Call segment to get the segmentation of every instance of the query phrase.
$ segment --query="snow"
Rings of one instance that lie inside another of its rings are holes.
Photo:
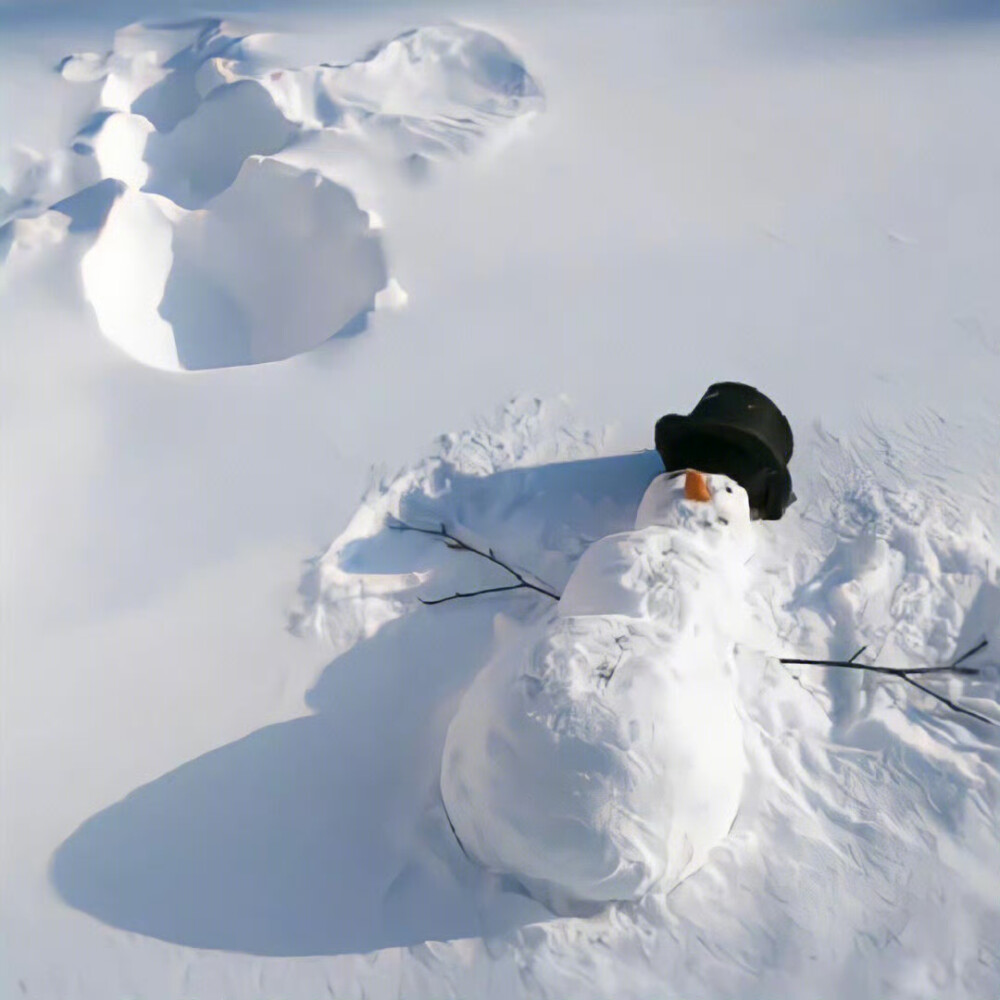
[[[861,657],[897,667],[947,662],[988,635],[974,675],[926,682],[961,705],[999,722],[997,515],[997,131],[991,128],[1000,22],[984,3],[815,3],[574,4],[259,5],[239,22],[149,0],[31,4],[17,0],[0,10],[0,295],[3,503],[0,803],[0,993],[33,997],[650,997],[995,997],[1000,981],[999,730],[890,677],[778,664],[776,656]],[[734,827],[675,889],[565,917],[463,854],[441,806],[440,767],[451,720],[497,650],[551,621],[551,601],[527,590],[427,607],[425,601],[513,579],[497,567],[398,523],[450,530],[561,593],[596,540],[633,530],[641,497],[661,466],[648,447],[655,418],[688,409],[718,379],[750,381],[778,402],[796,431],[796,502],[779,523],[755,523],[745,624],[732,661],[746,770]]]
[[[313,171],[305,172],[281,163],[256,157],[244,161],[238,177],[204,211],[186,212],[167,200],[127,189],[113,205],[94,244],[80,263],[84,289],[105,334],[138,361],[167,370],[192,370],[280,360],[317,346],[372,309],[387,280],[382,244],[350,192]],[[119,288],[124,280],[127,298]]]

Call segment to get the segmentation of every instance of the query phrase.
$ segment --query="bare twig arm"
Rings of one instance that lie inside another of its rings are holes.
[[[491,547],[486,552],[467,543],[448,531],[446,525],[442,523],[438,529],[430,529],[413,526],[401,521],[393,521],[388,525],[392,530],[411,531],[441,538],[451,547],[475,554],[498,566],[510,574],[518,581],[516,585],[502,587],[486,588],[470,592],[457,593],[448,597],[430,601],[421,599],[424,604],[433,605],[460,598],[472,597],[490,593],[520,589],[529,589],[558,601],[560,596],[545,586],[533,583],[510,565],[497,557]]]
[[[909,683],[955,711],[991,725],[998,725],[995,721],[971,710],[960,706],[948,698],[923,685],[904,674],[901,678]]]
[[[470,592],[460,592],[441,598],[428,600],[423,598],[419,598],[420,603],[429,606],[445,603],[453,600],[478,596],[486,594],[503,592],[521,589],[525,589],[525,585],[521,583],[516,583],[511,585],[487,588]]]
[[[979,675],[978,668],[948,665],[913,668],[892,668],[869,664],[856,663],[853,658],[848,661],[798,658],[780,658],[779,662],[786,664],[810,665],[860,670],[896,676],[950,673],[961,675]]]
[[[981,642],[960,656],[951,664],[947,665],[913,668],[891,668],[870,664],[863,664],[855,662],[858,656],[867,648],[863,647],[848,660],[831,660],[800,658],[779,658],[779,663],[809,665],[867,671],[899,679],[919,689],[955,711],[992,725],[997,725],[996,721],[971,710],[960,706],[950,699],[913,679],[914,676],[935,675],[948,673],[966,676],[979,674],[978,668],[961,666],[963,662],[987,646],[989,642],[984,638]]]

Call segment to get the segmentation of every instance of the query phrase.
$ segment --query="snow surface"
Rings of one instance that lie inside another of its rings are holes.
[[[993,728],[890,678],[779,664],[775,656],[865,656],[895,666],[946,662],[988,633],[977,676],[927,681],[962,705],[998,720],[998,300],[1000,134],[991,125],[1000,68],[996,7],[973,0],[582,5],[417,3],[376,8],[260,5],[244,26],[150,0],[14,3],[0,7],[0,306],[3,492],[0,807],[0,995],[39,997],[746,997],[994,998],[1000,988],[1000,739]],[[751,381],[781,404],[797,434],[792,470],[799,500],[779,523],[760,524],[736,679],[747,776],[733,831],[675,891],[564,918],[462,854],[440,805],[440,764],[450,719],[493,650],[495,615],[531,631],[552,611],[545,597],[521,591],[427,608],[418,602],[510,577],[395,522],[448,527],[560,591],[596,539],[629,529],[659,460],[647,449],[656,417],[689,410],[713,380]]]

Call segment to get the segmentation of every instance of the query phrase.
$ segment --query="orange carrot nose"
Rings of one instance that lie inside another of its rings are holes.
[[[701,501],[706,502],[711,500],[711,495],[709,491],[708,486],[703,474],[694,470],[688,470],[686,473],[685,484],[685,499],[691,501]]]

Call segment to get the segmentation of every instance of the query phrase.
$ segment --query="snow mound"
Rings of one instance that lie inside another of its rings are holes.
[[[98,237],[82,261],[83,286],[105,334],[138,361],[164,370],[187,370],[251,364],[287,358],[313,348],[374,308],[376,295],[387,285],[387,272],[380,240],[349,191],[317,174],[266,159],[246,159],[236,180],[205,209],[187,212],[166,199],[125,188],[112,207]]]
[[[747,581],[745,565],[753,550],[747,494],[724,476],[708,476],[711,502],[685,500],[682,481],[660,474],[646,490],[634,531],[606,536],[588,549],[577,565],[553,614],[540,626],[513,640],[499,636],[496,653],[470,686],[450,726],[443,756],[441,786],[445,808],[463,847],[490,869],[511,874],[557,911],[571,912],[580,905],[641,898],[654,884],[669,889],[699,867],[732,826],[739,804],[745,766],[732,663],[733,644]]]
[[[233,181],[245,156],[275,154],[294,140],[312,148],[312,156],[336,162],[346,156],[405,165],[412,172],[415,163],[471,151],[478,140],[542,109],[541,88],[502,41],[483,31],[453,24],[416,28],[373,49],[359,61],[336,66],[287,67],[268,49],[268,36],[239,34],[233,26],[212,18],[161,26],[132,25],[116,33],[113,50],[103,56],[91,52],[68,57],[60,67],[65,79],[81,83],[104,79],[100,100],[103,111],[142,120],[129,128],[148,132],[147,146],[132,151],[147,164],[146,189],[165,194],[186,207],[196,207]],[[86,136],[81,137],[77,149],[87,152]],[[141,169],[133,162],[129,172],[135,177]],[[321,132],[323,142],[310,142]]]
[[[195,112],[203,96],[195,83],[199,69],[208,60],[239,44],[241,36],[234,26],[217,18],[205,17],[178,22],[157,24],[136,23],[117,30],[111,50],[105,53],[80,53],[65,57],[58,68],[62,76],[70,82],[89,83],[103,80],[100,96],[101,107],[115,111],[142,115],[157,131],[169,132],[184,118]]]
[[[101,182],[123,185],[109,211],[90,211],[97,237],[81,262],[84,289],[104,334],[136,360],[168,371],[214,368],[282,360],[311,349],[335,334],[363,329],[366,312],[405,306],[407,294],[387,271],[377,210],[380,172],[386,164],[410,178],[433,159],[470,151],[479,140],[517,119],[526,119],[543,105],[539,87],[507,45],[485,32],[452,24],[410,30],[348,65],[290,68],[276,55],[271,36],[245,34],[215,17],[168,24],[133,24],[117,32],[110,52],[69,55],[58,69],[67,82],[101,83],[99,104],[74,138],[63,173],[79,180],[57,188],[43,180],[52,170],[48,162],[26,155],[0,172],[0,220],[68,207],[68,197],[95,203]],[[2,253],[19,241],[36,240],[34,226],[0,229]],[[43,199],[46,190],[57,190],[62,202]]]
[[[169,133],[154,132],[147,141],[144,157],[149,169],[149,175],[143,190],[164,194],[185,208],[198,208],[232,184],[245,160],[252,155],[277,153],[297,131],[279,112],[263,88],[250,80],[215,91],[206,98],[192,115],[184,119]]]
[[[424,161],[470,151],[478,141],[506,123],[533,114],[543,107],[542,91],[521,62],[502,41],[483,31],[450,24],[413,29],[375,48],[361,60],[341,66],[321,65],[296,70],[274,69],[262,74],[257,58],[245,64],[238,58],[217,57],[212,66],[221,82],[252,77],[269,91],[284,116],[308,129],[332,129],[338,141],[411,165],[417,159]]]

